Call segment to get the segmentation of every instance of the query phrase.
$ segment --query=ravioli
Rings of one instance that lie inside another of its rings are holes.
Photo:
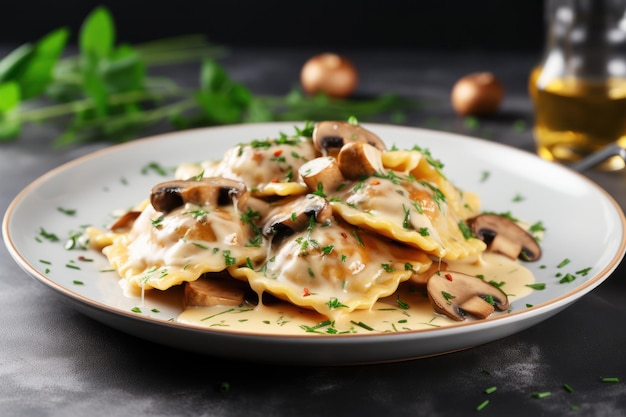
[[[229,148],[221,160],[179,165],[175,175],[176,180],[153,188],[150,202],[140,206],[141,213],[128,230],[102,232],[90,230],[93,241],[119,273],[122,285],[129,291],[164,290],[199,279],[203,274],[226,271],[234,279],[245,281],[260,297],[266,292],[300,307],[314,310],[332,319],[359,309],[370,309],[379,299],[395,293],[400,283],[428,275],[444,261],[473,257],[487,249],[484,242],[466,233],[465,220],[479,212],[480,200],[477,195],[459,189],[443,175],[441,164],[426,151],[419,149],[369,152],[381,157],[371,165],[381,169],[359,178],[349,176],[333,157],[324,155],[318,142],[297,130],[295,136],[279,135],[276,139],[256,140]],[[358,137],[324,137],[324,143],[337,146]],[[333,189],[324,189],[323,180],[333,176],[326,184]],[[167,203],[157,203],[155,195]],[[327,167],[327,172],[315,171]]]
[[[344,219],[351,224],[369,229],[395,240],[411,245],[439,258],[453,260],[475,255],[484,251],[486,247],[484,242],[466,234],[463,229],[465,219],[478,213],[479,200],[471,194],[467,196],[455,187],[418,151],[383,152],[383,164],[388,170],[351,184],[341,190],[331,193],[330,200],[333,209]]]
[[[273,246],[267,257],[262,263],[228,269],[232,276],[247,280],[253,290],[259,293],[267,292],[301,307],[313,309],[329,317],[334,317],[359,309],[370,308],[379,299],[395,292],[400,282],[406,281],[412,276],[426,271],[433,262],[424,252],[396,243],[343,222],[333,221],[327,224],[312,224],[307,229],[283,239]]]
[[[298,136],[290,136],[282,135],[276,139],[255,140],[245,144],[237,145],[227,151],[219,162],[206,162],[202,164],[203,175],[207,177],[215,176],[237,180],[245,183],[255,196],[264,197],[297,195],[306,193],[308,190],[299,177],[298,170],[301,165],[317,156],[310,138]]]
[[[198,279],[203,273],[222,271],[232,265],[244,264],[249,258],[254,260],[263,258],[266,252],[265,241],[257,239],[257,235],[250,225],[241,222],[238,211],[231,205],[222,207],[204,207],[188,204],[164,215],[158,212],[149,204],[137,219],[129,233],[119,235],[113,238],[112,244],[102,249],[110,263],[119,273],[123,280],[123,286],[130,291],[139,289],[146,290],[154,288],[164,290],[182,283]]]

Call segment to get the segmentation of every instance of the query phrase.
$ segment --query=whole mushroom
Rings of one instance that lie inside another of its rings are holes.
[[[453,108],[459,115],[466,116],[474,115],[476,116],[492,114],[497,111],[504,96],[505,91],[503,86],[499,79],[492,73],[488,72],[480,72],[470,74],[460,78],[453,87],[451,94],[451,100]]]
[[[346,58],[340,55],[333,53],[325,53],[314,56],[306,61],[301,70],[300,78],[303,89],[309,94],[324,93],[330,97],[341,98],[347,97],[351,95],[355,89],[358,83],[358,74],[354,65]]]

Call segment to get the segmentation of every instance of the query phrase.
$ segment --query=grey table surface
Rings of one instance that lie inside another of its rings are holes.
[[[28,276],[13,260],[3,246],[0,253],[0,416],[174,416],[363,415],[464,416],[473,414],[519,416],[626,416],[626,269],[622,264],[602,285],[560,313],[531,328],[492,343],[459,352],[404,362],[338,367],[307,367],[246,363],[180,351],[136,338],[83,316],[51,290]],[[527,76],[539,55],[529,54],[468,52],[456,53],[386,50],[345,51],[361,71],[360,93],[365,95],[395,92],[439,103],[408,114],[403,124],[461,133],[503,143],[533,152],[532,109],[526,90]],[[31,182],[54,167],[111,144],[98,143],[52,150],[50,140],[60,132],[54,126],[29,126],[17,141],[0,144],[0,212],[4,212],[14,197]],[[285,94],[296,82],[300,65],[315,51],[234,49],[222,62],[233,78],[249,86],[255,93]],[[494,71],[506,85],[507,94],[499,114],[470,124],[453,113],[448,101],[451,85],[463,74],[482,70]],[[626,208],[626,173],[592,171],[585,173]],[[161,70],[184,82],[197,79],[196,67],[174,67]],[[602,376],[618,376],[622,382],[609,384],[600,382]],[[530,397],[536,391],[550,391],[552,396],[540,399]],[[475,407],[487,398],[490,404],[480,412]],[[496,392],[486,397],[484,388],[497,386]],[[569,384],[575,391],[567,393],[562,384]],[[225,393],[220,388],[224,382],[230,385]]]

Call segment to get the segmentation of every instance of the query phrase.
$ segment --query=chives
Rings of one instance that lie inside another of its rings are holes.
[[[533,289],[537,290],[541,290],[545,289],[546,285],[545,283],[538,283],[536,284],[527,284],[526,286]]]
[[[565,266],[570,263],[570,260],[566,258],[564,260],[560,262],[557,266],[557,268],[561,268]]]
[[[489,400],[485,400],[476,407],[476,410],[479,411],[483,410],[489,403]]]
[[[487,394],[490,394],[496,391],[497,389],[497,387],[495,386],[493,386],[488,388],[483,391]]]

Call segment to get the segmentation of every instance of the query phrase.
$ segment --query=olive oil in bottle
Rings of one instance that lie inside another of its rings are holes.
[[[623,19],[626,14],[626,0],[545,0],[546,34],[544,53],[540,64],[531,70],[529,81],[529,93],[534,105],[535,121],[534,134],[538,154],[545,159],[567,163],[577,161],[611,144],[626,145],[626,26]],[[624,160],[616,155],[600,165],[600,169],[613,170],[624,168]]]
[[[543,159],[570,162],[574,162],[612,143],[617,142],[626,146],[626,79],[617,77],[605,78],[598,81],[574,77],[553,78],[542,84],[539,79],[542,67],[537,67],[531,73],[529,84],[529,92],[535,108],[535,120],[534,133],[538,153]],[[625,162],[617,157],[607,161],[601,168],[612,170],[622,168]]]

